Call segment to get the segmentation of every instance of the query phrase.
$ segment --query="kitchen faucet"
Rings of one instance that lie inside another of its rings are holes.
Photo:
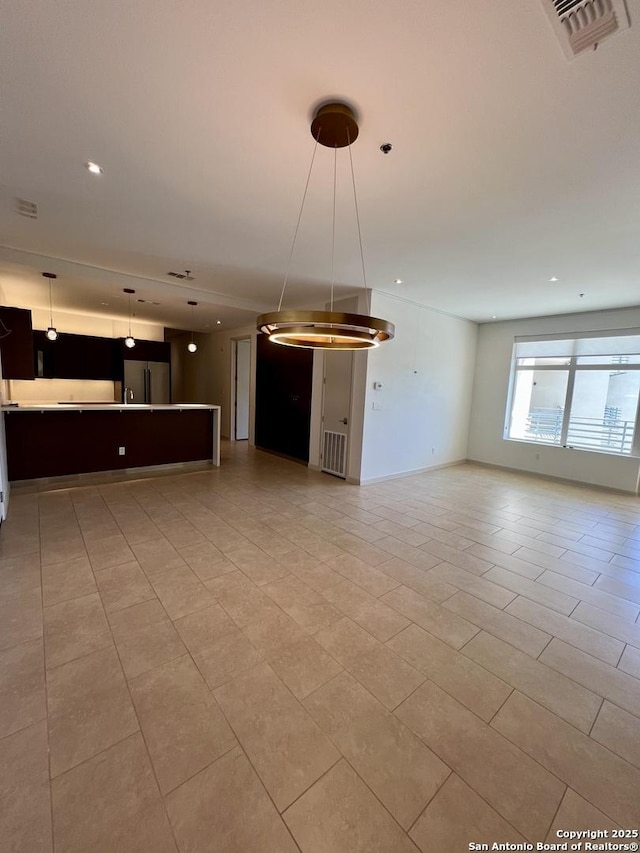
[[[134,398],[134,394],[133,390],[129,387],[124,387],[123,401],[125,405],[130,401],[132,402]],[[130,395],[128,399],[128,394]]]

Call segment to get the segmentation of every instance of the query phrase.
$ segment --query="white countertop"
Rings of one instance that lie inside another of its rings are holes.
[[[8,404],[1,406],[0,410],[8,412],[95,411],[142,411],[146,410],[153,411],[209,410],[214,411],[220,411],[220,406],[184,403],[172,404],[94,403],[75,404],[71,403],[35,403]]]

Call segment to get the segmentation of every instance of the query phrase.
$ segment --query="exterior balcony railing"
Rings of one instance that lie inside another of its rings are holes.
[[[566,446],[590,450],[627,454],[631,454],[634,432],[634,421],[624,419],[571,417],[569,421]],[[528,440],[560,445],[562,436],[563,410],[549,410],[533,411],[528,415],[526,433]]]

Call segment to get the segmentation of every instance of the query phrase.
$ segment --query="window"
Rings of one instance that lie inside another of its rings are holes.
[[[617,454],[640,455],[639,403],[640,395],[640,335],[608,333],[608,337],[594,335],[581,338],[566,336],[562,339],[516,339],[512,369],[505,435],[510,439]]]

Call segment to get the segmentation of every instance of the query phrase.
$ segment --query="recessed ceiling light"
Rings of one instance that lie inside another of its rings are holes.
[[[216,323],[218,325],[219,325],[223,322],[221,320],[217,320]]]
[[[86,169],[93,174],[97,175],[101,174],[105,171],[101,166],[96,163],[92,161],[88,161],[84,164]]]
[[[403,280],[399,278],[395,278],[397,279],[394,279],[394,284],[398,285],[403,283]]]
[[[492,319],[496,320],[495,319],[497,318],[496,315],[492,315]]]
[[[100,304],[105,307],[109,305],[109,303],[107,302],[101,302]]]
[[[549,280],[549,282],[557,282],[559,280],[556,276],[552,276]]]

